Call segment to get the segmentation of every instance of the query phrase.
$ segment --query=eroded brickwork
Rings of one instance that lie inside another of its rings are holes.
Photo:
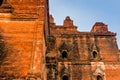
[[[32,80],[34,79],[41,80],[46,80],[45,58],[45,53],[46,49],[45,38],[44,36],[48,35],[46,30],[46,33],[45,30],[46,28],[47,30],[48,22],[47,2],[46,0],[9,0],[1,0],[0,12],[0,22],[1,40],[1,51],[2,57],[1,55],[0,70],[0,79],[9,80],[17,79],[24,80],[24,79],[26,80],[32,78]]]
[[[116,37],[116,33],[110,32],[107,25],[101,22],[96,22],[93,26],[91,30],[92,31],[87,32],[77,31],[77,26],[74,25],[74,21],[68,16],[64,19],[63,25],[56,25],[52,16],[51,14],[49,17],[49,11],[48,0],[1,0],[0,3],[0,80],[120,80],[119,74],[120,70],[120,51],[117,46]]]

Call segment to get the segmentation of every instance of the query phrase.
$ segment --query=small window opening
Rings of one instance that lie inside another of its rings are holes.
[[[0,0],[0,7],[2,5],[3,1],[4,0]]]
[[[68,55],[66,51],[63,51],[62,53],[62,57],[63,59],[68,57]]]
[[[97,78],[97,80],[103,80],[101,76],[98,75]]]
[[[95,51],[93,51],[93,58],[96,58],[97,56],[97,52]]]
[[[64,75],[66,76],[63,76],[62,80],[68,80],[68,76]]]

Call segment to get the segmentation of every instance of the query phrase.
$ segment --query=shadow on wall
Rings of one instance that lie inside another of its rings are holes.
[[[0,0],[0,7],[2,5],[3,1],[4,0]]]
[[[0,65],[1,65],[3,61],[6,56],[6,55],[8,52],[5,42],[5,40],[3,36],[3,32],[0,28]]]

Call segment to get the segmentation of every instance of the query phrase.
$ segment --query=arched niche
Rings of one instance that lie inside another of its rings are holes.
[[[62,80],[69,80],[69,77],[66,75],[65,74],[62,78]]]
[[[98,54],[96,51],[93,51],[92,54],[93,58],[97,58]]]
[[[97,75],[96,80],[103,80],[103,78],[99,75]]]
[[[64,59],[68,58],[68,52],[64,50],[65,51],[62,51],[61,55],[62,59]]]

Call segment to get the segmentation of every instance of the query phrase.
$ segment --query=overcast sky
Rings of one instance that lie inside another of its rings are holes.
[[[120,29],[120,0],[49,0],[50,12],[50,14],[52,14],[57,25],[61,25],[63,24],[63,20],[64,20],[66,16],[70,16],[73,21],[74,19],[74,25],[78,26],[78,30],[81,31],[90,31],[95,22],[102,22],[108,25],[109,31],[111,31],[117,33],[117,42],[120,49],[120,31],[119,33]]]

